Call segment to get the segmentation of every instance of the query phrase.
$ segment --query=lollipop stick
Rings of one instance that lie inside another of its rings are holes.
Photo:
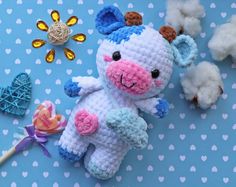
[[[16,147],[20,142],[21,144],[22,140],[27,136],[25,135],[22,137],[21,135],[21,139],[13,146],[3,155],[0,157],[0,165],[1,165],[8,159],[16,153]]]
[[[15,146],[14,146],[8,150],[4,155],[0,157],[0,165],[1,165],[14,154],[16,150],[15,151]]]

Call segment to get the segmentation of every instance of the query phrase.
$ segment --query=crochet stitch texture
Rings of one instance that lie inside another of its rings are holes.
[[[97,52],[96,60],[99,78],[78,76],[71,79],[65,84],[65,92],[68,96],[73,97],[77,96],[81,98],[72,112],[67,125],[59,141],[59,152],[62,157],[71,161],[76,161],[84,156],[84,160],[85,166],[91,175],[100,179],[109,179],[116,173],[126,153],[132,148],[144,148],[148,142],[147,125],[144,119],[139,116],[139,109],[160,118],[164,117],[168,111],[168,102],[156,96],[166,87],[170,79],[173,69],[173,62],[181,66],[187,65],[193,62],[196,56],[196,45],[190,37],[185,36],[177,37],[175,43],[171,44],[157,31],[147,26],[125,26],[125,20],[118,8],[111,6],[103,8],[98,14],[96,20],[96,27],[99,32],[107,36],[100,46]]]

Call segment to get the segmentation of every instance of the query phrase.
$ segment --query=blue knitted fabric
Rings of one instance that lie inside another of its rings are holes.
[[[113,32],[109,35],[108,35],[106,39],[110,41],[112,41],[116,43],[116,44],[120,44],[122,40],[127,41],[129,40],[131,35],[133,34],[140,35],[144,29],[146,27],[142,26],[126,26],[124,27],[123,27],[118,30]]]
[[[113,173],[112,173],[102,169],[102,168],[97,166],[95,163],[91,162],[89,162],[89,165],[87,167],[90,173],[94,173],[92,174],[97,178],[104,180],[113,176],[115,174]]]
[[[63,148],[59,146],[58,149],[59,153],[61,157],[72,162],[78,161],[84,156],[82,155],[77,155],[69,152],[65,149],[63,149]]]
[[[175,63],[180,66],[184,67],[189,65],[193,63],[196,59],[198,51],[197,48],[196,44],[190,36],[182,35],[180,35],[173,41],[171,45],[172,45],[174,53],[175,59]]]
[[[158,116],[161,118],[165,117],[168,112],[169,108],[169,104],[166,100],[162,99],[161,98],[156,106],[157,111],[156,114]]]
[[[98,13],[96,18],[95,23],[97,30],[102,34],[109,34],[114,31],[124,26],[125,26],[125,21],[124,17],[117,7],[111,6],[106,6]]]
[[[79,95],[79,91],[82,89],[76,84],[78,83],[73,82],[71,79],[67,81],[64,86],[64,90],[66,94],[70,97],[75,97]]]
[[[119,136],[131,145],[136,148],[144,148],[147,144],[148,140],[148,136],[146,132],[147,126],[146,122],[142,118],[135,114],[131,110],[127,108],[122,108],[124,109],[117,109],[110,112],[107,116],[107,125],[117,133],[119,134]]]

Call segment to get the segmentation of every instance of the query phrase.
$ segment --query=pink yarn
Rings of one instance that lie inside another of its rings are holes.
[[[117,61],[109,65],[106,72],[107,76],[112,83],[118,88],[128,93],[136,95],[143,94],[147,92],[150,89],[152,81],[151,73],[146,71],[146,70],[137,64],[131,62],[125,61]]]
[[[93,134],[98,128],[98,120],[97,116],[89,113],[85,110],[80,110],[82,111],[77,112],[75,116],[75,125],[77,130],[80,135],[84,136]]]
[[[110,56],[106,55],[103,56],[105,62],[112,62],[113,60]]]
[[[157,87],[161,87],[163,83],[162,82],[161,80],[155,80],[155,84]]]

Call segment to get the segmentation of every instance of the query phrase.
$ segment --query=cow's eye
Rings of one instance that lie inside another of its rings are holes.
[[[153,79],[154,78],[155,79],[159,77],[160,73],[161,72],[157,69],[155,69],[151,71],[151,75]]]
[[[121,55],[119,51],[115,51],[112,55],[112,59],[115,61],[117,61],[121,59]]]

